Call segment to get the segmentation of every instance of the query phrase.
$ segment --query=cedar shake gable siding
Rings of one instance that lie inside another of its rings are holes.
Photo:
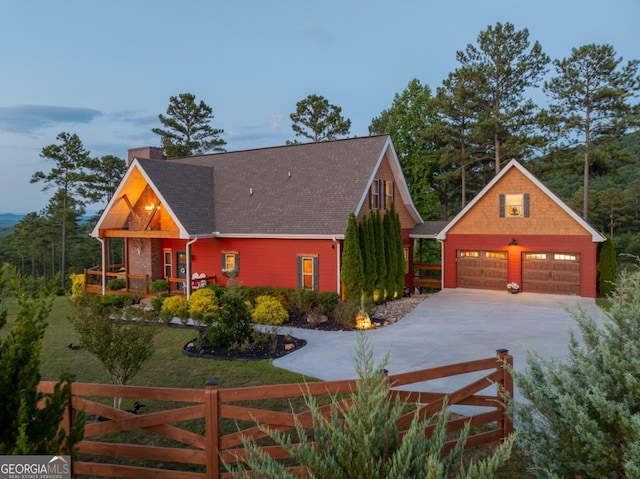
[[[449,230],[447,234],[478,234],[487,233],[489,229],[491,234],[522,235],[569,235],[576,236],[591,235],[585,228],[568,215],[566,210],[562,208],[518,170],[513,168],[497,183],[481,197],[474,207]],[[500,208],[499,199],[500,194],[521,194],[529,194],[530,211],[528,217],[499,217]]]

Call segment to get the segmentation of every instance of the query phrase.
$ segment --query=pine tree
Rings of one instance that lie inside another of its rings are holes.
[[[165,115],[160,114],[159,119],[165,128],[153,128],[152,132],[160,136],[165,157],[180,157],[215,152],[223,152],[226,143],[220,136],[224,131],[220,129],[215,129],[210,125],[214,117],[212,108],[203,101],[196,103],[195,95],[190,93],[183,93],[176,96],[171,96],[167,110]]]
[[[513,24],[497,22],[494,26],[490,26],[478,35],[477,46],[469,44],[464,51],[457,51],[457,58],[468,77],[473,95],[472,102],[480,109],[481,113],[476,124],[482,133],[484,149],[493,153],[495,172],[500,172],[502,158],[529,156],[533,148],[543,146],[543,139],[535,131],[537,120],[537,107],[531,99],[524,98],[528,89],[537,87],[546,72],[549,59],[538,42],[530,45],[528,29],[516,30]]]
[[[68,243],[70,230],[74,229],[77,217],[85,212],[85,202],[95,200],[95,196],[90,187],[92,177],[89,172],[92,162],[90,154],[85,148],[77,135],[63,132],[56,137],[60,144],[54,144],[44,147],[41,153],[41,157],[54,162],[54,167],[47,173],[40,171],[35,172],[30,179],[31,183],[45,182],[44,191],[55,187],[55,192],[50,199],[46,209],[49,216],[60,226],[59,230],[61,235],[60,266],[60,285],[64,290],[66,281],[67,253]]]
[[[562,140],[558,142],[557,149],[574,148],[576,135],[581,138],[583,154],[583,218],[587,220],[589,211],[589,184],[590,168],[596,160],[604,163],[627,156],[620,148],[615,147],[610,140],[622,137],[630,128],[639,124],[640,118],[640,107],[631,103],[640,90],[640,78],[638,74],[639,60],[633,60],[624,65],[611,45],[599,45],[592,44],[572,49],[571,57],[554,61],[557,75],[545,84],[545,89],[551,98],[551,102],[548,120],[552,128]],[[594,144],[600,146],[597,150],[593,149]]]
[[[515,411],[519,434],[524,450],[531,458],[539,477],[582,477],[587,479],[640,477],[640,350],[640,271],[627,271],[621,272],[615,292],[610,296],[610,307],[604,314],[604,325],[600,325],[582,309],[572,311],[572,315],[578,326],[582,343],[573,332],[570,338],[568,359],[564,361],[554,358],[545,359],[535,352],[528,354],[528,371],[514,373],[517,385],[527,403],[518,404]]]
[[[358,224],[355,216],[352,212],[350,215],[346,235],[345,233],[344,249],[342,257],[342,264],[340,274],[340,279],[343,284],[344,290],[344,299],[353,301],[360,305],[364,291],[365,283],[363,261],[358,232]]]
[[[292,128],[297,138],[300,137],[305,138],[314,142],[334,140],[349,135],[351,123],[350,119],[345,119],[341,114],[341,107],[329,103],[327,99],[319,95],[311,94],[296,104],[296,111],[290,115],[292,122]],[[293,143],[297,143],[296,139]]]

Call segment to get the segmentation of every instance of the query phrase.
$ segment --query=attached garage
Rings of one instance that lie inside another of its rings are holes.
[[[522,254],[522,291],[531,292],[580,295],[580,254],[539,253],[529,252]]]
[[[457,281],[458,287],[469,288],[492,289],[504,289],[508,279],[508,253],[504,251],[459,250],[457,254]]]

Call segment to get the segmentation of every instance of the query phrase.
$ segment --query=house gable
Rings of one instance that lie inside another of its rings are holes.
[[[156,233],[157,237],[187,237],[187,232],[176,219],[171,207],[160,193],[138,161],[134,160],[90,235],[95,237],[108,235],[113,236],[128,236],[139,235],[143,231],[165,232],[164,234]],[[118,230],[117,234],[109,235],[108,230]],[[128,235],[123,232],[126,230],[131,231]]]
[[[402,229],[411,229],[423,221],[413,203],[403,174],[390,139],[383,149],[369,180],[368,185],[364,190],[356,209],[356,215],[360,221],[363,216],[375,210],[385,210],[391,207],[392,200],[399,216]],[[379,204],[377,208],[372,193],[372,186],[373,182],[378,182]]]
[[[457,234],[474,235],[483,234],[506,235],[536,235],[591,236],[592,241],[601,242],[605,240],[603,236],[580,217],[521,165],[513,159],[436,237],[441,240],[446,239],[447,234]],[[526,212],[520,212],[521,216],[512,216],[504,213],[505,204],[501,202],[501,195],[521,195],[527,204]]]

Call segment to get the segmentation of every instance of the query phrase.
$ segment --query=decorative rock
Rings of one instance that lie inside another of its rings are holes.
[[[295,347],[296,346],[292,343],[288,343],[284,345],[285,352],[286,351],[290,351],[294,349]]]
[[[312,313],[307,316],[307,322],[313,325],[315,325],[323,323],[328,321],[328,316],[317,313]]]

